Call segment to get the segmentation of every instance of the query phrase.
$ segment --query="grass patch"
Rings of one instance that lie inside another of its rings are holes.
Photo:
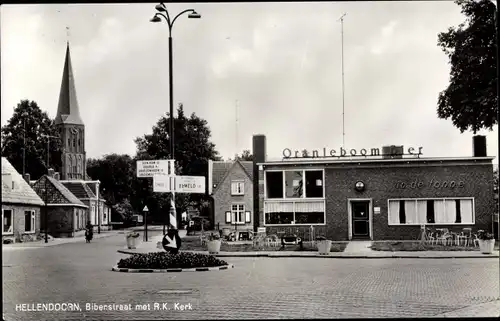
[[[223,252],[251,252],[270,251],[268,252],[277,251],[301,251],[306,252],[317,251],[317,247],[311,244],[304,243],[302,250],[299,245],[287,245],[284,249],[280,246],[268,246],[262,245],[253,247],[253,244],[240,244],[222,243],[220,251]],[[195,238],[186,238],[188,237],[182,239],[181,250],[188,251],[207,251],[207,246],[201,244],[199,237]],[[347,246],[347,242],[343,242],[341,243],[332,243],[331,252],[343,252],[346,246]]]
[[[382,241],[378,242],[372,242],[371,249],[375,251],[479,251],[479,247],[466,246],[468,247],[463,246],[449,245],[420,243],[419,241],[414,242],[386,241]]]
[[[173,254],[166,252],[154,252],[156,253],[139,254],[135,254],[125,259],[121,259],[118,263],[118,268],[143,269],[159,269],[182,268],[213,267],[228,265],[228,263],[213,256],[204,254],[180,252],[177,254]]]

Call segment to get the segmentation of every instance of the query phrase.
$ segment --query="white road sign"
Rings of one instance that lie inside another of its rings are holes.
[[[145,212],[149,211],[147,206],[145,206],[143,210]]]
[[[175,175],[175,160],[143,160],[141,161],[137,161],[137,177],[153,177],[156,175]]]
[[[156,192],[172,192],[174,188],[175,184],[175,176],[155,175],[157,176],[153,176],[153,191]]]
[[[184,193],[205,193],[206,191],[205,176],[175,176],[175,192]]]

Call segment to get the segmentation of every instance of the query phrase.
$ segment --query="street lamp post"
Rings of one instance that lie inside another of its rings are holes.
[[[189,13],[187,18],[196,19],[201,18],[201,15],[197,13],[194,9],[188,9],[183,11],[178,14],[172,19],[170,19],[170,16],[164,3],[161,3],[155,6],[155,8],[158,12],[149,20],[154,23],[162,21],[161,16],[167,24],[169,32],[169,129],[170,151],[170,157],[173,161],[175,159],[174,154],[175,151],[174,146],[174,120],[173,116],[174,112],[173,105],[173,66],[172,33],[172,29],[175,22],[177,18],[186,13]],[[173,192],[171,195],[172,200],[175,205],[174,194]],[[165,224],[163,229],[165,235]],[[174,218],[177,220],[177,217]]]

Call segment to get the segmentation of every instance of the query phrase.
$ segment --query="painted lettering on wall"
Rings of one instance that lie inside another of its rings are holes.
[[[415,180],[410,182],[398,182],[394,185],[396,189],[411,189],[432,188],[440,189],[445,188],[464,188],[465,186],[464,181],[459,181],[451,180],[451,181],[431,179],[429,182],[425,183],[422,181]]]
[[[314,158],[343,157],[352,157],[361,156],[365,157],[380,156],[382,155],[380,148],[359,149],[359,151],[355,149],[345,149],[341,147],[338,151],[334,149],[327,150],[327,148],[323,148],[320,154],[320,150],[315,150],[309,151],[305,149],[301,151],[297,150],[292,150],[286,147],[282,152],[282,154],[285,159],[294,158]],[[422,155],[422,151],[423,147],[418,147],[418,149],[410,146],[407,150],[407,154],[404,154],[402,150],[401,153],[394,152],[394,155],[410,155],[417,156]]]

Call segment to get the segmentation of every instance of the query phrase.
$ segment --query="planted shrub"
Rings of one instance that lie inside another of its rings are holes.
[[[209,255],[196,253],[180,252],[176,254],[172,254],[167,252],[154,252],[156,253],[139,254],[135,254],[125,259],[121,259],[118,263],[118,268],[145,269],[159,269],[182,268],[213,267],[228,265],[228,263],[213,256]]]

